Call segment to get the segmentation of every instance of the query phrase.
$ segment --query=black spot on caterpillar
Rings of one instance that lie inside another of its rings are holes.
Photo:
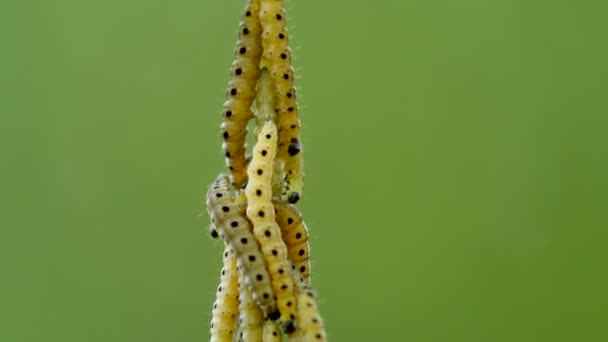
[[[281,230],[282,238],[287,246],[288,256],[304,279],[308,282],[310,274],[310,249],[308,237],[308,230],[302,218],[302,215],[299,209],[293,205],[285,203],[276,199],[273,202],[276,214],[275,219]]]
[[[247,179],[245,153],[246,148],[245,144],[247,131],[247,123],[252,117],[251,106],[256,94],[256,85],[260,70],[259,67],[262,50],[261,39],[261,27],[259,19],[260,0],[250,0],[246,6],[239,30],[239,39],[237,43],[236,56],[231,68],[231,78],[226,91],[226,100],[223,107],[223,114],[222,135],[224,139],[223,148],[226,159],[226,164],[231,173],[231,182],[238,190]]]
[[[251,231],[251,226],[244,216],[244,212],[240,210],[231,197],[229,190],[228,177],[220,174],[207,193],[207,208],[210,216],[220,234],[226,243],[234,252],[237,263],[243,274],[241,281],[247,285],[255,301],[262,309],[265,316],[275,315],[277,304],[274,298],[275,295],[271,283],[271,279],[268,273],[264,257],[256,240]]]
[[[221,278],[216,295],[216,300],[213,306],[211,326],[210,330],[211,334],[211,341],[231,341],[233,335],[236,329],[236,319],[238,312],[238,302],[239,298],[238,279],[236,268],[236,263],[233,254],[229,252],[229,248],[226,247],[223,259],[223,267],[221,273]]]

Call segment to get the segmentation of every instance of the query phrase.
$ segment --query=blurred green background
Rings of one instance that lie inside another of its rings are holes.
[[[600,1],[421,1],[288,1],[287,12],[297,71],[307,175],[304,197],[300,203],[312,235],[313,277],[331,341],[608,341],[608,157],[608,88],[606,4]],[[224,169],[219,135],[220,113],[244,1],[2,1],[0,5],[0,325],[0,341],[208,341],[208,326],[221,264],[221,244],[209,239],[203,196],[208,184]]]

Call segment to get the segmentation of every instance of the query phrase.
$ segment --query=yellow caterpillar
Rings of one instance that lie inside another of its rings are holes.
[[[245,152],[246,148],[245,144],[247,131],[247,122],[252,118],[251,106],[256,94],[256,85],[259,74],[259,64],[262,51],[261,44],[261,26],[259,20],[260,0],[250,0],[246,6],[244,15],[239,28],[239,38],[236,49],[236,58],[231,67],[231,78],[226,93],[227,98],[223,107],[223,121],[221,127],[221,134],[224,140],[222,146],[226,160],[226,164],[230,171],[232,184],[239,190],[247,180]]]
[[[243,269],[239,272],[240,274],[239,289],[240,293],[239,314],[239,324],[237,341],[246,342],[257,342],[262,341],[263,331],[263,326],[264,322],[262,312],[253,299],[249,291],[242,280],[243,278]]]
[[[281,317],[281,321],[286,332],[292,332],[295,328],[293,322],[295,318],[295,305],[294,286],[287,257],[287,250],[279,227],[275,221],[275,212],[271,201],[272,195],[272,188],[271,183],[274,157],[276,152],[277,132],[276,125],[271,121],[267,121],[260,130],[248,170],[248,182],[244,192],[248,202],[247,211],[247,216],[253,225],[253,232],[259,244],[263,255],[268,265],[268,269],[272,279],[272,286],[277,300],[277,304]]]
[[[308,283],[310,275],[310,249],[308,237],[308,230],[302,217],[301,213],[298,208],[293,205],[275,199],[273,202],[275,208],[276,216],[275,220],[281,228],[282,238],[285,242],[287,247],[289,257],[296,267],[299,272]]]
[[[303,188],[303,172],[302,149],[300,135],[299,109],[296,99],[296,90],[294,84],[294,73],[291,64],[291,52],[288,47],[288,36],[285,26],[285,17],[282,0],[262,0],[260,12],[260,20],[262,28],[262,43],[263,51],[262,58],[260,63],[261,67],[269,70],[275,96],[275,108],[278,112],[276,121],[279,133],[277,158],[284,163],[284,186],[283,197],[291,203],[295,203],[300,199]]]
[[[254,300],[261,308],[265,316],[275,320],[279,316],[270,277],[266,268],[266,263],[256,240],[251,232],[251,225],[244,217],[244,213],[238,209],[230,195],[227,175],[219,175],[207,193],[207,208],[213,224],[219,231],[220,235],[226,243],[234,252],[239,267],[242,271],[243,276],[241,280],[250,290]]]
[[[313,341],[323,342],[327,340],[326,334],[315,298],[315,291],[311,286],[306,284],[300,279],[297,288],[297,316],[296,323],[298,328],[293,335],[290,336],[294,342],[309,342]]]
[[[236,320],[238,312],[239,291],[238,290],[238,279],[235,258],[229,250],[229,246],[226,246],[223,259],[223,267],[221,273],[221,280],[216,293],[216,300],[214,303],[212,313],[213,316],[210,329],[212,342],[231,342],[236,328]]]

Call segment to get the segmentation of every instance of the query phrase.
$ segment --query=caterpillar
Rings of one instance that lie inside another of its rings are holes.
[[[292,332],[295,328],[293,321],[295,317],[295,301],[293,280],[290,274],[286,247],[281,237],[281,231],[275,221],[275,212],[271,201],[272,195],[271,183],[274,157],[276,152],[277,132],[276,125],[271,121],[267,121],[262,127],[258,135],[257,142],[253,150],[253,156],[248,168],[248,182],[245,190],[245,194],[248,203],[246,213],[253,226],[253,233],[260,246],[263,255],[268,265],[268,269],[272,280],[272,285],[277,301],[277,305],[281,315],[280,319],[286,332]]]
[[[296,101],[296,89],[294,85],[294,73],[291,64],[291,52],[288,46],[288,36],[285,26],[285,16],[283,8],[283,1],[262,0],[260,11],[260,20],[262,27],[262,42],[263,52],[260,64],[262,68],[268,68],[276,99],[275,108],[277,112],[277,123],[279,134],[277,158],[285,164],[283,177],[284,185],[283,198],[291,203],[295,203],[301,198],[303,187],[303,173],[302,146],[300,136],[301,125],[299,119],[299,108]]]
[[[260,0],[250,0],[245,7],[245,12],[239,28],[239,37],[235,51],[236,57],[231,67],[231,77],[226,92],[227,99],[223,106],[223,121],[221,127],[221,134],[224,140],[222,146],[225,156],[226,164],[230,171],[232,184],[239,190],[247,180],[246,168],[247,164],[245,156],[246,144],[247,124],[253,115],[251,111],[251,106],[256,94],[256,85],[259,74],[259,65],[262,52],[261,41],[261,26],[259,20]]]
[[[223,256],[223,267],[221,271],[221,280],[216,293],[216,300],[213,305],[211,326],[210,329],[212,342],[231,342],[236,328],[236,319],[238,312],[238,303],[239,297],[237,272],[235,259],[228,246],[226,246]]]
[[[239,301],[239,324],[237,340],[244,342],[255,342],[262,341],[264,319],[263,321],[262,312],[253,299],[250,292],[244,284],[243,279],[244,279],[243,270],[240,270],[239,274],[241,281],[239,281],[240,300]]]
[[[276,323],[271,321],[267,321],[264,323],[263,332],[263,337],[262,341],[267,342],[281,342],[283,341],[283,337],[280,329]]]
[[[308,283],[310,275],[310,249],[308,237],[308,230],[300,212],[298,208],[291,204],[286,203],[280,200],[274,199],[273,203],[276,215],[275,219],[281,229],[282,237],[287,247],[289,257],[296,267],[298,271]]]
[[[316,297],[314,289],[300,278],[297,287],[297,316],[296,323],[298,328],[292,336],[294,342],[305,342],[316,341],[323,342],[327,340],[323,322],[321,318],[315,298]]]
[[[270,277],[267,271],[264,257],[261,252],[256,239],[251,232],[251,224],[245,219],[243,211],[239,211],[230,195],[228,177],[221,173],[209,189],[207,195],[207,208],[213,224],[219,231],[220,235],[226,243],[234,252],[237,263],[243,274],[241,281],[250,289],[254,300],[261,308],[265,316],[275,321],[279,316]]]

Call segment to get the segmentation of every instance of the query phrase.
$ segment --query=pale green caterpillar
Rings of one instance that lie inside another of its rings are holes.
[[[213,224],[217,229],[226,243],[234,252],[239,267],[243,275],[242,280],[250,290],[255,301],[261,308],[265,316],[272,319],[277,319],[279,315],[269,274],[266,268],[265,256],[261,252],[256,239],[251,232],[251,226],[244,216],[243,212],[237,207],[230,195],[227,175],[219,175],[208,191],[207,196],[207,208]]]
[[[262,341],[263,333],[263,327],[264,321],[262,312],[253,299],[249,291],[242,280],[246,277],[243,276],[243,269],[238,273],[240,273],[239,289],[240,293],[239,314],[239,320],[237,341],[246,342],[257,342]]]
[[[260,20],[262,27],[262,41],[263,53],[261,61],[261,68],[268,68],[275,97],[276,121],[279,133],[277,157],[284,165],[284,188],[282,197],[291,203],[295,203],[301,198],[303,187],[303,171],[302,148],[300,132],[299,110],[296,99],[296,90],[294,84],[294,74],[291,65],[291,53],[288,47],[288,36],[285,26],[285,17],[282,0],[262,0],[260,12]]]
[[[213,305],[211,327],[210,325],[211,338],[211,342],[231,342],[236,328],[236,320],[238,313],[238,303],[239,299],[238,280],[235,258],[229,250],[229,246],[226,246],[223,258],[223,267],[221,271],[221,280],[216,293],[216,300]]]
[[[309,281],[310,273],[310,249],[308,237],[308,230],[299,209],[293,205],[274,199],[273,204],[275,209],[276,215],[275,219],[281,229],[283,239],[287,247],[289,257],[298,271],[304,278],[307,283]]]
[[[226,164],[230,171],[232,184],[239,190],[247,180],[245,151],[246,147],[247,123],[252,117],[251,105],[256,95],[256,85],[259,74],[259,65],[262,52],[261,41],[261,26],[259,20],[260,0],[250,0],[246,6],[244,15],[239,28],[239,37],[235,53],[236,57],[231,68],[231,78],[226,91],[227,98],[223,107],[223,121],[221,127],[221,134],[224,140],[222,146],[225,156]]]
[[[300,279],[297,286],[297,316],[296,323],[298,328],[294,334],[290,335],[290,340],[297,342],[323,342],[327,340],[326,334],[315,298],[315,291],[311,286],[304,283],[303,279]]]
[[[293,322],[295,318],[295,305],[294,286],[287,257],[287,250],[279,227],[275,221],[275,212],[271,201],[272,197],[272,188],[271,183],[274,157],[276,152],[277,132],[276,125],[271,121],[267,121],[260,130],[248,170],[248,181],[245,191],[247,202],[247,216],[253,225],[253,233],[259,244],[267,264],[272,281],[272,286],[277,300],[277,304],[281,317],[281,321],[286,332],[292,332],[295,328]]]

